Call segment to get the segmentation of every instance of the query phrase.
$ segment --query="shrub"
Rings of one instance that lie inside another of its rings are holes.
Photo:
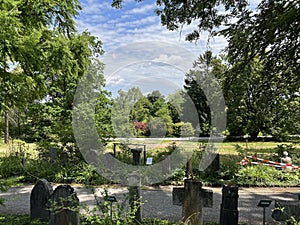
[[[195,131],[194,130],[191,123],[187,122],[177,122],[179,123],[175,123],[173,127],[173,135],[177,137],[188,137],[193,136]]]
[[[21,162],[21,157],[19,156],[12,155],[8,156],[5,156],[1,157],[0,162],[0,176],[3,178],[7,178],[23,174],[23,168]]]
[[[271,167],[260,165],[256,165],[254,166],[250,166],[242,167],[238,172],[236,175],[236,180],[239,185],[244,186],[294,186],[299,185],[300,181],[300,173],[299,171],[295,172],[282,170],[279,170],[273,167]]]

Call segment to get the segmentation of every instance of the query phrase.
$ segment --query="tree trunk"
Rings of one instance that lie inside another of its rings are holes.
[[[5,136],[4,138],[5,144],[9,144],[9,117],[7,109],[5,112]]]

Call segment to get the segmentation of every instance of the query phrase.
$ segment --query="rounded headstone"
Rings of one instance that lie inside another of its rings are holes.
[[[30,215],[31,219],[38,219],[48,221],[49,219],[50,214],[49,207],[49,201],[50,197],[53,192],[52,186],[50,184],[46,179],[39,179],[33,188],[30,197]]]

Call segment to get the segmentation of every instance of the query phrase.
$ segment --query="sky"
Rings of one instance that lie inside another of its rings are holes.
[[[105,53],[100,59],[106,64],[104,73],[106,80],[106,88],[115,95],[119,89],[128,90],[129,88],[138,86],[145,93],[151,92],[151,90],[159,90],[162,94],[167,95],[183,87],[185,74],[192,68],[193,61],[207,50],[211,50],[215,54],[219,53],[226,47],[226,40],[220,37],[216,37],[210,40],[209,46],[207,40],[207,34],[203,34],[199,41],[192,43],[185,41],[185,37],[196,25],[195,23],[190,27],[183,27],[181,31],[169,31],[161,25],[160,17],[155,14],[154,10],[156,9],[155,0],[145,0],[141,2],[137,2],[133,0],[125,0],[121,9],[116,9],[111,6],[111,0],[81,0],[81,4],[83,9],[76,21],[79,32],[88,31],[103,42],[103,48]],[[256,1],[252,0],[253,5]]]

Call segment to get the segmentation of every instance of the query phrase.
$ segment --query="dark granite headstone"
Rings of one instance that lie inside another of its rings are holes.
[[[220,217],[220,225],[238,225],[238,196],[238,187],[224,185],[222,191],[222,199]]]
[[[141,153],[143,150],[142,148],[133,148],[135,149],[131,149],[132,154],[133,158],[133,165],[140,165]]]
[[[48,209],[49,199],[53,191],[52,187],[48,181],[44,179],[40,179],[35,185],[32,190],[30,197],[30,215],[31,219],[38,219],[42,220],[47,221],[49,220],[50,212],[49,207]]]
[[[78,208],[79,204],[79,200],[76,193],[72,187],[68,185],[61,185],[56,188],[51,196],[51,205],[52,203],[51,209],[49,225],[79,225],[80,223]]]

